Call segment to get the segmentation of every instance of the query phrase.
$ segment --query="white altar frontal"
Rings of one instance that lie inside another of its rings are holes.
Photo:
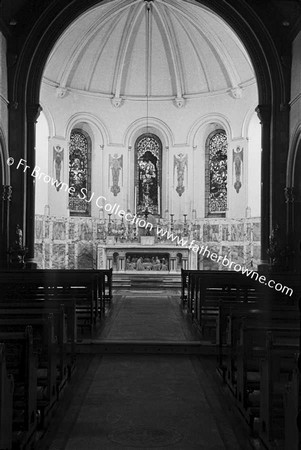
[[[98,269],[111,268],[115,271],[121,272],[136,273],[142,271],[156,273],[180,272],[181,268],[186,269],[189,267],[189,249],[178,246],[160,243],[155,243],[154,236],[142,236],[140,243],[120,243],[108,242],[104,245],[98,245],[97,258],[97,265]]]

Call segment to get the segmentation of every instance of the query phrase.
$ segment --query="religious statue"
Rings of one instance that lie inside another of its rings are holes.
[[[23,232],[19,225],[20,224],[17,224],[15,232],[15,238],[14,245],[10,247],[8,253],[10,257],[10,264],[11,268],[18,269],[23,269],[25,266],[25,261],[24,261],[26,254],[28,250],[27,248],[23,246]]]
[[[174,168],[176,169],[177,173],[177,185],[176,190],[179,196],[181,196],[185,190],[184,183],[185,169],[187,169],[187,156],[182,153],[181,153],[176,156],[174,156]]]
[[[235,180],[234,187],[237,193],[239,193],[239,191],[242,185],[241,180],[242,171],[243,153],[243,148],[237,147],[237,148],[233,150],[233,159],[235,176]]]
[[[64,153],[64,149],[58,145],[55,147],[53,147],[53,154],[55,169],[55,177],[58,183],[56,183],[56,189],[58,192],[61,186],[61,176],[62,164]]]
[[[115,197],[120,191],[119,183],[120,173],[123,168],[123,155],[118,156],[115,152],[114,156],[110,155],[109,158],[109,165],[111,169],[112,177],[112,182],[111,191]]]

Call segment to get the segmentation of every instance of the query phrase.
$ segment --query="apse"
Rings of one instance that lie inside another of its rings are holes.
[[[100,3],[88,10],[67,27],[54,46],[45,65],[40,90],[40,102],[44,112],[37,122],[36,147],[36,162],[49,176],[50,183],[42,177],[36,179],[36,258],[42,267],[79,268],[82,260],[89,267],[112,267],[118,271],[134,270],[132,261],[127,267],[129,253],[150,259],[148,246],[154,248],[154,261],[158,255],[168,255],[167,271],[178,271],[182,268],[224,269],[216,263],[202,258],[178,244],[177,237],[206,244],[220,255],[225,254],[248,266],[255,267],[260,259],[260,182],[261,128],[254,110],[258,104],[257,83],[252,63],[242,42],[226,22],[209,9],[196,2],[180,0],[126,1]],[[151,233],[136,222],[125,218],[135,216],[153,225]],[[173,233],[174,240],[156,234],[157,225]],[[90,258],[81,258],[82,254],[89,254]]]

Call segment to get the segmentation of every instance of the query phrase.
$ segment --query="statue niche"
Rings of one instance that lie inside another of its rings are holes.
[[[152,134],[144,134],[138,138],[135,145],[136,155],[136,184],[135,189],[136,211],[137,214],[145,214],[160,215],[160,197],[161,175],[161,159],[162,145],[158,137]]]

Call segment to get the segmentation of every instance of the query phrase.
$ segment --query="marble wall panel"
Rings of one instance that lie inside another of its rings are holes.
[[[75,251],[75,244],[68,244],[68,269],[74,269],[76,268]]]
[[[231,227],[231,240],[236,242],[243,241],[244,239],[244,224],[232,224]]]
[[[95,252],[92,243],[80,243],[79,245],[78,252],[78,256],[77,261],[78,269],[91,269],[95,268],[96,261],[95,260],[94,254]]]
[[[80,226],[79,239],[82,241],[91,241],[93,238],[93,233],[92,222],[87,220],[87,221],[81,223]]]
[[[35,223],[35,236],[36,240],[42,240],[43,238],[43,221],[41,220],[36,220]]]
[[[45,239],[48,239],[49,238],[50,228],[50,224],[48,220],[46,220],[45,223]]]
[[[218,241],[220,240],[219,231],[219,225],[217,224],[204,224],[203,227],[203,238],[204,242],[209,242]]]
[[[245,263],[244,256],[244,246],[240,245],[235,245],[231,247],[230,257],[232,262],[233,261],[236,265],[236,263],[240,264],[244,264]]]
[[[98,244],[102,244],[106,233],[107,226],[101,219],[72,217],[65,220],[47,216],[36,216],[36,222],[40,224],[36,227],[36,234],[37,244],[43,243],[43,247],[37,247],[39,266],[43,263],[45,268],[62,267],[66,264],[67,268],[82,267],[92,268],[96,263],[96,249]],[[199,246],[208,244],[212,252],[229,257],[234,262],[241,263],[252,268],[252,263],[255,270],[260,260],[260,220],[254,220],[236,221],[225,218],[208,224],[208,219],[200,220],[191,227],[191,232],[188,241],[190,242],[194,239]],[[209,259],[204,262],[204,267],[217,268],[215,262]],[[56,240],[61,241],[62,246],[56,247],[60,242],[52,243]],[[171,240],[166,240],[166,243],[172,244]],[[212,242],[221,243],[212,246]],[[131,242],[129,235],[126,242]],[[115,244],[115,236],[112,240]],[[43,237],[43,227],[45,232]]]
[[[44,263],[44,259],[43,244],[41,244],[35,243],[34,248],[34,259],[37,264],[39,268],[43,268]]]
[[[227,225],[222,225],[222,241],[228,241],[229,239],[230,234],[229,230],[229,226]]]
[[[66,268],[65,259],[66,251],[65,244],[53,244],[52,253],[52,268],[55,269],[64,269]]]
[[[254,245],[253,248],[253,256],[254,260],[258,262],[259,263],[261,259],[261,247],[257,245]]]
[[[256,242],[260,241],[261,235],[261,230],[260,223],[253,223],[253,241],[258,241]]]
[[[75,238],[75,232],[76,224],[72,222],[70,222],[69,225],[69,238],[70,240],[74,240]]]
[[[45,249],[44,258],[45,264],[45,268],[50,268],[51,254],[51,248],[49,243],[45,243]]]
[[[60,240],[64,241],[66,238],[66,230],[65,223],[60,221],[55,221],[53,224],[53,240]]]

